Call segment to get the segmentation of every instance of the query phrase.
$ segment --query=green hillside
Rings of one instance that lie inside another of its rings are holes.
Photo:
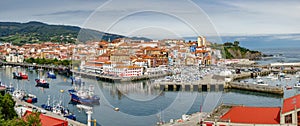
[[[84,42],[92,40],[113,40],[117,38],[122,38],[126,36],[107,33],[101,32],[95,30],[85,29],[76,26],[54,25],[49,25],[44,23],[38,22],[19,23],[13,22],[0,22],[0,41],[3,42],[11,42],[15,45],[22,45],[26,43],[38,43],[50,41],[53,42],[63,43],[67,43]],[[80,33],[80,36],[78,36],[78,33]]]

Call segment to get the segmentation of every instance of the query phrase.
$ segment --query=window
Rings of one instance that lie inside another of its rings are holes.
[[[292,114],[288,114],[290,115],[286,115],[285,118],[285,123],[292,123]]]

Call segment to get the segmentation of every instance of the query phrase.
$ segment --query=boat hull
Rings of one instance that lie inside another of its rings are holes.
[[[77,96],[76,94],[70,93],[71,99],[72,101],[77,103],[84,104],[100,104],[99,99],[100,101],[100,98],[96,96],[95,96],[88,98],[82,98]]]
[[[49,83],[48,83],[45,81],[40,81],[40,79],[35,79],[36,83],[36,87],[40,87],[49,88]]]
[[[52,79],[56,79],[56,75],[50,74],[49,73],[47,77]]]

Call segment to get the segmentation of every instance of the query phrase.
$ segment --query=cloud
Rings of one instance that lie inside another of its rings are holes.
[[[107,29],[114,21],[118,20],[124,15],[140,10],[156,12],[155,11],[165,12],[170,15],[168,19],[156,13],[141,13],[133,15],[134,18],[126,18],[117,26],[120,26],[110,32],[124,34],[128,33],[130,29],[139,29],[135,26],[145,27],[147,25],[155,27],[165,26],[163,30],[169,29],[183,36],[190,36],[195,35],[194,31],[199,31],[199,34],[215,34],[220,33],[224,34],[241,35],[288,33],[300,33],[300,23],[298,22],[300,19],[300,0],[294,0],[285,1],[277,0],[224,0],[220,1],[202,0],[189,0],[185,1],[179,0],[167,0],[163,1],[159,0],[112,0],[109,2],[106,0],[75,0],[71,2],[68,0],[54,0],[50,1],[28,0],[24,1],[18,0],[12,0],[8,1],[0,1],[0,21],[14,21],[25,22],[35,20],[53,24],[67,24],[81,26],[102,31]],[[175,20],[174,16],[179,15],[184,22]],[[151,32],[149,29],[147,32]]]
[[[33,16],[49,16],[64,15],[79,15],[77,14],[89,15],[90,14],[94,11],[90,10],[69,10],[65,11],[62,11],[50,13],[42,14],[37,14]]]

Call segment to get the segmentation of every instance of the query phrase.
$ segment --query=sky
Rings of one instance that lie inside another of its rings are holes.
[[[280,0],[50,0],[46,1],[36,0],[0,0],[0,22],[17,22],[40,21],[50,24],[73,25],[102,31],[130,36],[140,36],[160,39],[163,38],[179,38],[188,36],[209,35],[246,35],[269,34],[277,34],[300,33],[300,0],[290,0],[286,1]]]

